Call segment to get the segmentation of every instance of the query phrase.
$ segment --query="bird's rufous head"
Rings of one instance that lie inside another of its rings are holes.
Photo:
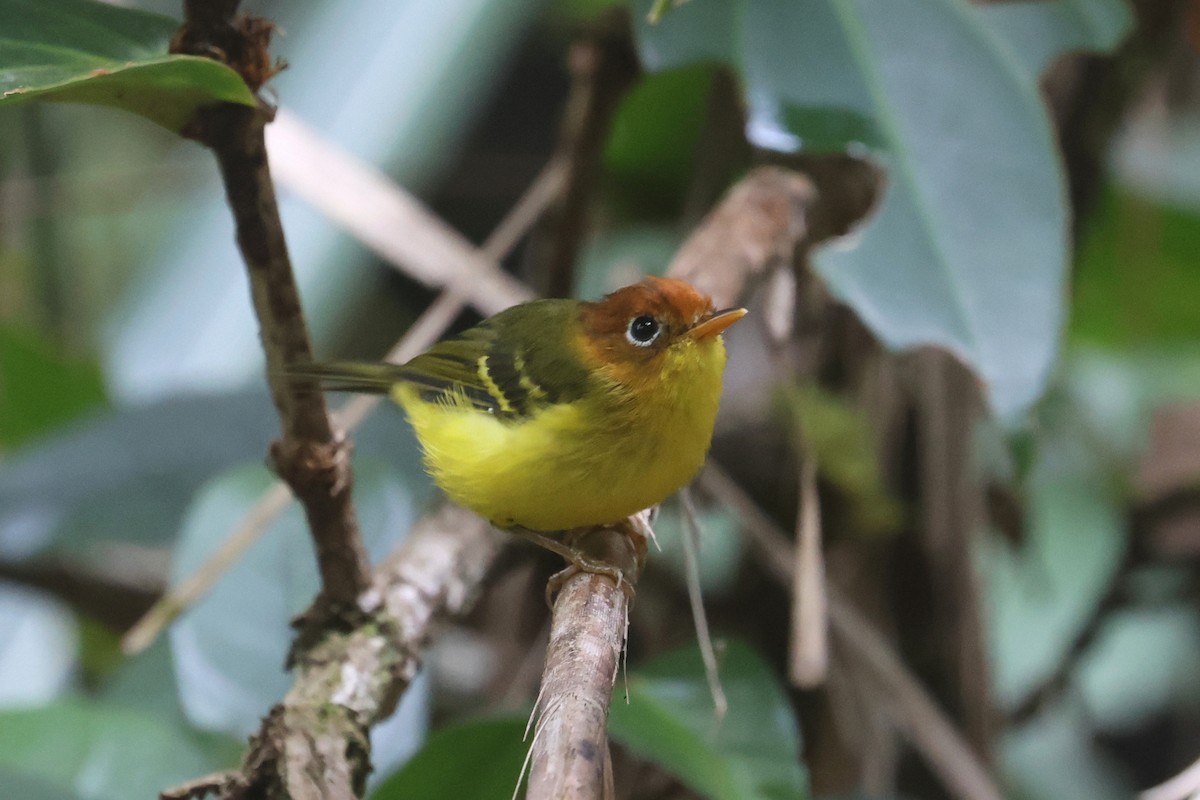
[[[709,297],[682,280],[670,278],[648,277],[641,282],[617,290],[598,301],[585,303],[581,312],[584,338],[589,354],[610,365],[627,365],[632,369],[642,368],[659,359],[670,347],[686,342],[703,343],[715,341],[720,333],[747,313],[745,309],[737,308],[716,311]]]

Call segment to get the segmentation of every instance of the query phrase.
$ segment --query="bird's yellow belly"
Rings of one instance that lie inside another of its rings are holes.
[[[454,501],[473,510],[502,527],[517,525],[544,532],[614,522],[659,502],[686,484],[701,467],[710,443],[719,390],[719,367],[716,391],[698,393],[711,396],[711,403],[699,398],[665,396],[636,408],[602,407],[584,401],[547,407],[525,421],[505,421],[469,408],[422,401],[411,392],[398,391],[395,398],[404,406],[424,449],[426,464],[435,481]]]

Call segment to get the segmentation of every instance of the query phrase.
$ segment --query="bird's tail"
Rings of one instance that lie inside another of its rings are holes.
[[[395,384],[403,381],[401,365],[349,362],[304,362],[289,365],[284,368],[283,373],[288,380],[294,382],[315,382],[328,390],[380,394],[387,394]]]

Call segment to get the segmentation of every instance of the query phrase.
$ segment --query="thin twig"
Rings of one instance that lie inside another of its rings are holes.
[[[330,416],[322,395],[292,384],[284,376],[288,365],[312,360],[311,345],[286,244],[267,157],[264,129],[272,113],[267,107],[225,104],[201,107],[187,127],[186,134],[210,148],[216,156],[236,226],[236,238],[248,272],[254,309],[260,326],[271,393],[281,421],[281,436],[271,447],[272,464],[302,504],[316,549],[324,601],[336,608],[351,608],[370,582],[369,566],[350,496],[353,479],[346,442]],[[267,50],[271,26],[248,16],[233,20],[238,3],[225,0],[218,4],[186,0],[184,24],[173,42],[173,52],[228,59],[252,87],[263,79],[259,69],[271,60]]]
[[[306,127],[295,117],[281,111],[268,133],[279,181],[402,272],[428,286],[454,289],[485,317],[535,296],[527,287],[500,269],[495,258],[490,258],[372,166],[362,162]],[[560,181],[563,175],[561,164],[552,163],[550,179]]]
[[[544,218],[534,239],[535,251],[534,264],[541,271],[534,285],[543,286],[550,297],[569,297],[574,285],[574,270],[584,241],[596,183],[601,169],[604,147],[614,117],[621,101],[641,72],[628,13],[623,9],[615,9],[590,25],[587,35],[570,47],[567,60],[572,82],[561,124],[555,159],[567,166],[561,193]]]
[[[286,508],[294,497],[285,482],[277,481],[260,498],[232,532],[203,564],[176,587],[163,595],[123,636],[121,642],[122,652],[128,656],[136,655],[149,647],[165,627],[191,606],[211,588],[261,535],[266,529]]]
[[[680,493],[684,516],[684,554],[687,590],[706,678],[713,701],[715,722],[719,726],[728,712],[728,702],[719,678],[719,669],[701,593],[699,563],[700,523],[690,489],[686,486]]]
[[[164,595],[122,638],[122,650],[127,655],[137,654],[152,644],[164,628],[207,593],[216,582],[283,511],[292,495],[286,485],[279,481],[264,493],[212,556],[176,588]],[[562,179],[561,167],[551,160],[479,249],[483,257],[493,261],[503,258],[527,232],[554,196]],[[407,361],[434,343],[463,310],[466,301],[456,288],[446,288],[409,328],[389,351],[384,360],[395,362]],[[348,433],[354,432],[382,401],[382,396],[363,396],[353,397],[335,412],[335,417]],[[390,185],[391,192],[404,193],[400,186]]]
[[[873,675],[880,688],[879,697],[887,702],[886,711],[894,724],[923,756],[950,791],[962,800],[1001,800],[1002,794],[971,747],[916,678],[911,674],[885,638],[843,597],[827,584],[826,589],[831,630],[837,636],[842,647]],[[700,475],[701,486],[739,517],[761,565],[784,586],[790,586],[794,557],[787,536],[728,475],[710,462]]]
[[[792,632],[789,667],[790,678],[795,685],[802,688],[813,688],[823,683],[827,677],[829,662],[828,637],[828,615],[825,574],[822,546],[819,495],[817,488],[817,471],[815,454],[807,451],[802,457],[799,482],[800,510],[798,516],[792,587]]]

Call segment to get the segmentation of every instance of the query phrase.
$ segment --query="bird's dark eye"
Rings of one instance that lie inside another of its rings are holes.
[[[655,342],[661,331],[660,323],[653,317],[648,315],[641,315],[631,320],[627,330],[627,339],[636,346],[643,347]]]

